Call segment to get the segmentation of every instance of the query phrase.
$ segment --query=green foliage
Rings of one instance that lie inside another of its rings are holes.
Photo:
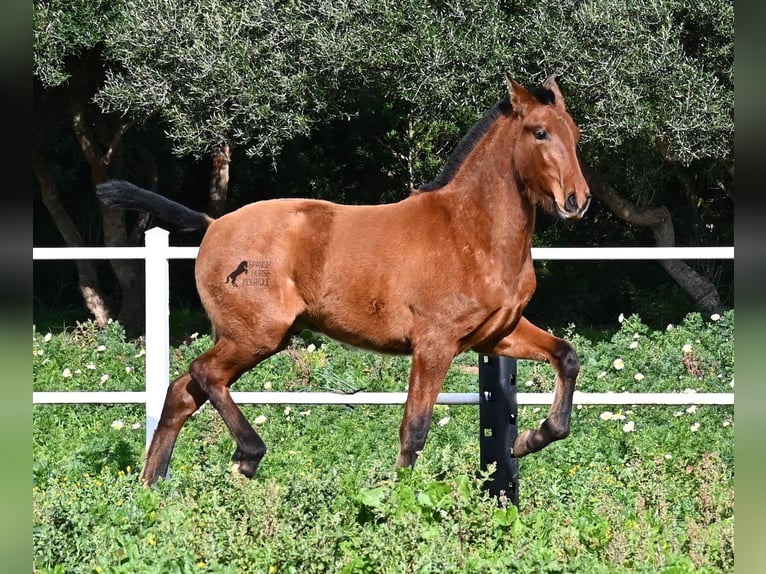
[[[33,4],[33,75],[41,80],[44,86],[51,87],[63,84],[71,77],[67,66],[67,59],[81,56],[83,52],[96,47],[102,43],[121,27],[122,2],[110,0],[36,0]]]
[[[165,119],[178,154],[208,152],[226,142],[247,147],[252,155],[273,154],[289,139],[308,133],[316,123],[358,115],[362,104],[389,105],[408,120],[391,143],[409,158],[411,170],[430,170],[434,152],[442,157],[481,111],[503,94],[503,74],[508,71],[526,82],[540,81],[553,72],[564,73],[568,100],[583,129],[586,154],[598,164],[618,158],[662,158],[687,164],[702,158],[726,162],[731,156],[733,136],[733,5],[728,1],[700,0],[693,6],[673,0],[625,4],[611,0],[534,4],[519,10],[504,10],[501,4],[474,1],[437,5],[416,0],[393,3],[343,2],[291,3],[204,1],[193,5],[175,0],[128,0],[108,14],[119,13],[120,26],[111,28],[106,43],[110,57],[121,64],[109,70],[106,85],[96,98],[104,108],[144,118],[157,114]],[[56,59],[41,48],[41,58]]]
[[[617,150],[630,157],[655,148],[667,160],[688,164],[700,158],[709,158],[723,161],[731,157],[733,150],[733,4],[729,2],[705,1],[689,2],[649,0],[629,3],[609,0],[538,3],[523,19],[536,36],[531,44],[548,65],[566,74],[573,106],[584,127],[585,147],[591,156],[602,154],[609,156]]]
[[[143,407],[124,405],[39,405],[33,409],[33,514],[34,570],[40,572],[466,572],[733,572],[733,406],[649,406],[621,408],[590,406],[574,409],[570,437],[520,461],[520,509],[492,499],[480,488],[486,476],[478,471],[477,407],[437,405],[429,440],[414,470],[394,471],[401,407],[243,405],[244,414],[255,423],[270,449],[255,479],[249,481],[228,471],[233,444],[218,414],[207,405],[189,420],[178,440],[169,478],[146,490],[137,481],[144,439]],[[585,391],[731,391],[733,380],[733,312],[713,320],[692,313],[681,323],[660,331],[651,330],[635,315],[624,318],[612,336],[593,342],[577,334],[575,326],[560,334],[573,341],[583,363],[578,389]],[[322,337],[305,337],[242,378],[236,390],[368,389],[403,390],[410,359],[382,357],[346,348]],[[142,341],[126,341],[120,325],[112,324],[102,331],[87,322],[61,334],[33,333],[34,390],[70,388],[101,389],[100,377],[85,377],[90,360],[107,373],[114,389],[137,389],[125,365],[140,369]],[[518,374],[521,391],[550,391],[553,375],[550,365],[521,361]],[[458,356],[443,390],[453,392],[476,390],[475,355]],[[192,336],[172,351],[172,371],[179,371],[211,344],[209,336]],[[544,416],[540,407],[524,406],[519,413],[522,427],[534,425]],[[72,377],[60,376],[65,367],[82,373]]]
[[[80,66],[100,108],[121,119],[138,121],[115,151],[114,168],[142,178],[146,153],[158,158],[160,188],[164,193],[208,189],[209,167],[201,164],[197,174],[191,162],[228,143],[233,146],[230,190],[231,206],[267,197],[309,196],[349,203],[375,203],[402,199],[414,185],[433,179],[463,133],[505,92],[505,72],[530,86],[557,72],[569,109],[582,129],[581,156],[594,173],[640,207],[663,204],[671,211],[678,245],[731,244],[733,233],[733,3],[728,0],[643,0],[627,4],[611,0],[517,3],[397,1],[254,2],[155,0],[104,2],[37,0],[34,6],[34,76],[40,80],[39,139],[49,144],[53,173],[77,173],[58,182],[64,197],[71,195],[85,225],[94,206],[81,202],[90,172],[74,161],[81,151],[75,140],[58,141],[71,123],[67,99],[50,88],[65,84],[77,59],[89,54],[103,66]],[[553,264],[552,296],[544,298],[546,318],[562,315],[581,324],[600,325],[603,300],[632,308],[654,325],[695,307],[680,288],[652,307],[651,296],[666,274],[625,271],[625,280],[602,282],[598,302],[592,296],[577,303],[574,316],[558,311],[566,299],[560,289],[572,276]],[[629,226],[595,201],[585,221],[574,227],[540,218],[538,245],[648,245],[656,240],[647,229]],[[694,264],[705,276],[713,278],[726,304],[731,302],[732,271],[729,262]],[[602,275],[578,265],[577,283],[594,286]],[[169,145],[183,159],[170,157]],[[209,199],[197,197],[199,207]]]

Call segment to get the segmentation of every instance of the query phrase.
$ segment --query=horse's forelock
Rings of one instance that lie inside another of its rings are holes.
[[[556,97],[553,91],[547,88],[541,86],[533,89],[531,92],[535,99],[542,104],[547,105],[554,105],[556,102]]]

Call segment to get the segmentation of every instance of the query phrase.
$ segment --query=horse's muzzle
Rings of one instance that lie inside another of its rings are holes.
[[[581,219],[588,209],[591,201],[591,196],[589,193],[585,198],[585,199],[581,205],[579,204],[575,193],[573,192],[567,196],[563,210],[557,202],[557,209],[560,216],[564,219]]]

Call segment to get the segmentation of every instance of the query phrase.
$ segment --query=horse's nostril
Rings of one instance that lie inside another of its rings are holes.
[[[565,202],[565,209],[569,212],[574,212],[578,210],[577,200],[575,194],[571,193],[567,198]]]

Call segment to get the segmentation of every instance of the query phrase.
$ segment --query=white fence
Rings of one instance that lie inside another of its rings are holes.
[[[158,423],[169,381],[169,259],[195,259],[198,252],[198,247],[173,247],[168,244],[169,231],[159,228],[152,228],[145,233],[145,247],[105,247],[33,248],[33,260],[122,259],[144,259],[146,272],[146,383],[144,392],[33,392],[33,404],[99,404],[142,403],[146,404],[146,442],[147,446]],[[532,248],[533,259],[558,260],[613,260],[734,259],[734,247],[691,247],[635,248]],[[233,392],[232,396],[237,403],[285,404],[404,404],[407,393],[378,393],[362,392],[351,394],[323,392]],[[701,404],[734,405],[734,393],[586,393],[575,391],[574,404],[603,405],[638,405],[643,404],[666,405]],[[478,393],[441,393],[437,401],[441,404],[480,404]],[[518,405],[551,404],[554,393],[518,393]]]

